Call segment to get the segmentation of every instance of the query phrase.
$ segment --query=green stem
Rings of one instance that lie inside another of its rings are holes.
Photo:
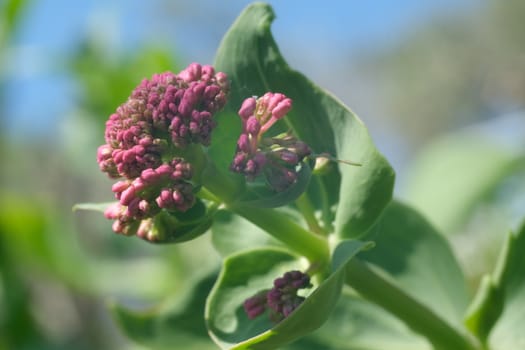
[[[444,350],[472,350],[481,349],[480,345],[475,343],[474,339],[466,334],[463,334],[438,316],[431,310],[407,294],[400,288],[382,277],[364,263],[355,258],[352,259],[347,267],[346,276],[346,283],[368,300],[380,306],[392,314],[396,316],[414,331],[424,336],[431,342],[435,349]]]
[[[285,215],[275,210],[231,204],[227,207],[232,211],[258,226],[277,239],[286,244],[289,248],[306,257],[311,263],[315,263],[321,266],[327,266],[329,259],[329,249],[327,240],[320,236],[312,233],[297,224]]]
[[[332,232],[333,230],[332,222],[333,220],[330,209],[330,205],[327,193],[326,192],[325,186],[320,177],[321,176],[314,176],[312,177],[315,181],[320,190],[321,202],[322,207],[321,218],[324,224],[325,231]]]
[[[299,210],[302,214],[308,226],[311,231],[323,235],[327,234],[324,230],[319,224],[317,219],[315,216],[315,211],[306,192],[304,192],[295,202]]]

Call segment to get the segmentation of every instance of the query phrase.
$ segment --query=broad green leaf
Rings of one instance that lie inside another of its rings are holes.
[[[503,312],[489,336],[489,348],[495,350],[520,349],[525,348],[525,334],[522,327],[525,323],[525,251],[525,222],[517,234],[511,234],[509,238],[499,265],[495,274],[497,283],[504,293],[504,305]]]
[[[360,254],[360,258],[379,267],[390,275],[398,285],[414,298],[425,305],[452,325],[461,326],[468,299],[465,280],[456,260],[446,240],[416,211],[398,202],[392,202],[387,208],[373,229],[369,239],[376,241],[376,248]]]
[[[470,131],[462,131],[441,138],[425,147],[418,156],[409,172],[411,176],[407,182],[406,201],[419,209],[435,225],[445,234],[452,233],[463,225],[474,208],[486,197],[492,193],[505,177],[513,173],[518,165],[523,163],[523,157],[478,133]]]
[[[375,241],[374,249],[360,253],[358,258],[373,264],[378,273],[383,274],[385,278],[401,288],[418,302],[423,304],[443,319],[465,333],[461,327],[462,315],[466,306],[467,296],[462,274],[446,241],[415,211],[397,202],[392,202],[385,210],[383,214],[371,231],[369,238]],[[322,343],[326,344],[325,348],[343,349],[390,350],[415,350],[432,349],[431,344],[407,325],[383,309],[352,294],[347,294],[340,298],[338,305],[330,318],[321,329],[312,334],[313,338]]]
[[[285,272],[293,269],[306,270],[301,260],[285,251],[270,248],[248,251],[234,255],[224,261],[224,265],[216,285],[208,298],[206,315],[208,327],[213,338],[223,349],[274,349],[282,346],[310,333],[321,326],[329,316],[339,297],[343,285],[345,272],[345,264],[359,251],[367,248],[370,244],[357,241],[348,241],[340,244],[335,251],[334,267],[331,275],[311,292],[303,303],[287,318],[276,325],[272,324],[267,317],[263,315],[254,320],[249,320],[242,307],[244,300],[262,290],[271,288],[274,279],[280,276]]]
[[[310,145],[315,153],[327,152],[339,159],[362,163],[360,167],[342,165],[318,179],[321,188],[310,188],[308,194],[315,206],[325,213],[329,213],[331,206],[339,202],[336,217],[336,230],[342,238],[354,237],[362,234],[371,226],[391,197],[394,175],[392,169],[374,146],[363,123],[347,108],[330,94],[312,83],[306,77],[290,68],[282,57],[270,31],[270,27],[275,15],[269,5],[256,3],[247,7],[232,26],[224,38],[218,50],[215,61],[216,68],[227,73],[232,83],[232,88],[229,105],[230,110],[237,111],[244,99],[253,95],[261,96],[268,91],[281,92],[293,99],[293,107],[278,131],[291,129],[296,136]],[[227,149],[235,150],[235,140],[232,140]]]
[[[412,332],[406,325],[379,307],[349,293],[343,293],[327,322],[317,331],[308,337],[324,345],[317,349],[362,350],[430,350],[431,346],[425,339]]]
[[[205,301],[208,294],[216,278],[216,273],[200,280],[193,286],[186,284],[186,291],[185,295],[166,307],[161,306],[147,311],[134,311],[116,303],[110,305],[113,316],[123,331],[130,339],[151,349],[167,349],[180,348],[197,350],[204,349],[217,349],[209,338],[203,318]]]

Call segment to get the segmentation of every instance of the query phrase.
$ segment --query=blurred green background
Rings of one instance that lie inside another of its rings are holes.
[[[166,70],[177,71],[193,61],[210,64],[221,37],[248,1],[214,2],[210,0],[187,1],[92,1],[0,0],[0,270],[0,349],[140,349],[121,335],[105,306],[112,299],[140,309],[161,303],[166,306],[182,297],[188,282],[217,268],[219,260],[206,236],[178,246],[153,246],[136,239],[128,239],[112,234],[110,223],[97,213],[71,213],[74,203],[111,201],[110,182],[96,167],[96,148],[103,143],[104,122],[141,79]],[[446,1],[436,2],[400,1],[384,5],[334,1],[320,8],[304,6],[302,2],[273,2],[277,16],[273,32],[290,64],[338,96],[364,120],[379,148],[391,161],[398,174],[397,196],[419,208],[444,234],[448,235],[473,286],[482,272],[489,270],[504,233],[517,226],[525,213],[525,40],[525,2],[518,0],[496,1]]]

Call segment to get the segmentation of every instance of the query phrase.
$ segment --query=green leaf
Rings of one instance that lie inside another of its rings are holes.
[[[523,155],[519,155],[507,148],[473,131],[463,131],[445,136],[431,143],[420,152],[409,172],[411,178],[407,182],[407,202],[418,208],[435,225],[445,234],[449,234],[461,227],[469,217],[476,205],[493,192],[505,177],[513,173],[518,165],[523,164]]]
[[[215,61],[216,68],[227,73],[233,84],[228,108],[235,113],[245,98],[254,95],[262,96],[267,91],[281,92],[293,99],[293,107],[282,125],[275,124],[279,132],[290,128],[296,136],[310,145],[315,153],[328,152],[337,158],[362,163],[361,167],[343,165],[319,178],[320,188],[309,187],[309,196],[318,209],[328,214],[331,207],[339,201],[336,217],[336,230],[342,238],[354,237],[362,234],[372,225],[391,198],[394,176],[393,170],[374,146],[363,123],[347,108],[330,94],[312,83],[306,77],[290,68],[282,57],[270,31],[271,23],[275,17],[270,5],[256,3],[247,7],[235,22],[225,36],[218,50]],[[232,156],[235,148],[235,140],[231,140],[229,147]]]
[[[360,258],[379,267],[391,276],[399,286],[415,299],[429,308],[439,316],[453,325],[462,326],[464,313],[467,306],[468,297],[465,280],[461,270],[447,241],[416,211],[398,202],[392,202],[387,208],[378,222],[373,229],[369,239],[376,241],[376,248],[360,254]]]
[[[318,348],[326,349],[353,350],[357,349],[376,350],[430,350],[431,346],[425,339],[414,333],[400,321],[379,307],[348,293],[343,293],[327,322],[309,337],[324,345]]]
[[[244,300],[263,290],[271,288],[274,279],[280,276],[285,272],[296,269],[304,271],[306,267],[301,260],[287,252],[282,250],[268,248],[248,251],[231,256],[224,261],[223,269],[212,292],[207,300],[206,315],[207,322],[210,333],[216,342],[224,349],[274,349],[282,346],[310,333],[321,326],[325,322],[336,303],[340,295],[345,276],[345,264],[359,251],[367,248],[370,244],[357,241],[348,241],[340,244],[334,254],[334,265],[332,274],[316,288],[296,310],[287,318],[274,326],[265,315],[250,321],[245,314],[242,305]]]
[[[204,311],[205,299],[215,280],[217,274],[213,274],[197,281],[193,287],[187,286],[187,293],[170,305],[157,307],[147,311],[134,311],[116,303],[110,304],[111,312],[125,334],[134,341],[151,349],[173,349],[175,345],[182,348],[195,350],[216,348],[209,338],[206,329],[203,317]]]
[[[500,260],[495,276],[496,284],[500,286],[504,294],[504,307],[503,312],[500,317],[489,336],[489,348],[495,350],[520,349],[525,347],[525,334],[522,327],[525,323],[525,251],[525,222],[521,227],[517,234],[510,235]]]

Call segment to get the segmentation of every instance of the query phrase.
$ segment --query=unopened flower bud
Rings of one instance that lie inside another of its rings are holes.
[[[252,116],[255,110],[256,106],[256,99],[252,97],[245,99],[238,113],[242,120],[246,120],[251,116]]]
[[[249,319],[254,319],[264,313],[266,306],[266,302],[267,298],[266,295],[267,291],[262,291],[244,301],[243,305],[244,309]]]
[[[296,181],[298,165],[311,153],[310,148],[303,142],[287,134],[269,138],[261,137],[265,132],[276,122],[288,113],[292,105],[292,100],[280,93],[274,93],[268,92],[258,99],[251,97],[244,101],[239,111],[239,115],[243,124],[242,131],[237,143],[237,150],[230,168],[232,171],[243,174],[249,182],[261,174],[264,174],[270,187],[277,191],[284,191]]]
[[[264,290],[245,300],[243,305],[246,313],[250,319],[254,319],[263,313],[266,309],[270,310],[269,316],[272,321],[277,323],[290,315],[296,309],[301,305],[305,298],[297,294],[300,289],[312,288],[309,275],[296,270],[287,272],[281,277],[274,280],[273,287],[269,290]]]

